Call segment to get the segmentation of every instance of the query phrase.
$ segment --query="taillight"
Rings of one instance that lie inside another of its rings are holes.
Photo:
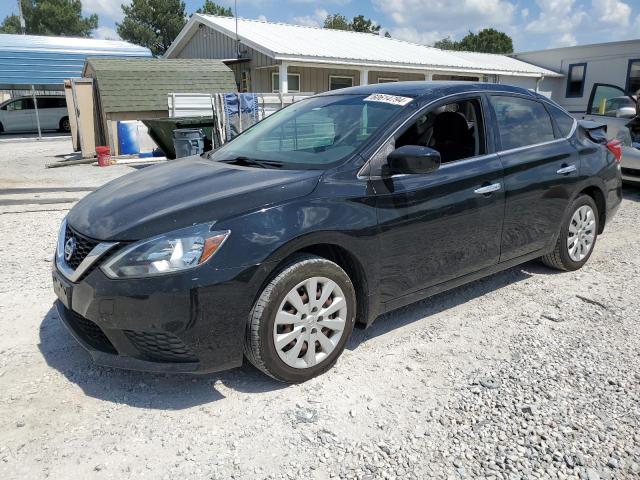
[[[617,162],[621,162],[622,152],[622,142],[616,139],[617,140],[612,140],[608,142],[607,143],[606,145],[608,149],[614,156]]]

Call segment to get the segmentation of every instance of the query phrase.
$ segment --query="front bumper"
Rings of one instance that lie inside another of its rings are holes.
[[[79,343],[89,352],[95,363],[106,366],[143,371],[205,373],[233,368],[242,365],[245,327],[250,310],[259,288],[267,273],[263,265],[219,270],[207,267],[180,274],[144,279],[110,280],[98,267],[78,283],[69,283],[54,265],[54,282],[66,283],[65,294],[61,294],[60,287],[56,289],[59,297],[56,306],[62,321]]]

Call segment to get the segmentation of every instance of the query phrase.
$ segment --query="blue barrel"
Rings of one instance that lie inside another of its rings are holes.
[[[139,141],[138,121],[118,121],[118,132],[119,154],[122,155],[135,155],[140,152]]]

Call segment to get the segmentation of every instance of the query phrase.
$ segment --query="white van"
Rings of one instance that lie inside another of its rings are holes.
[[[11,99],[0,104],[0,133],[5,132],[33,132],[37,131],[37,123],[34,105],[34,101],[32,97],[20,97],[22,98]],[[41,130],[57,130],[63,132],[70,132],[70,126],[65,97],[61,96],[36,96]]]

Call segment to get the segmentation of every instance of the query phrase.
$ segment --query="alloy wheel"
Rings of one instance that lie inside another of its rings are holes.
[[[596,223],[595,218],[595,214],[592,208],[588,205],[583,205],[575,211],[571,219],[568,230],[567,243],[568,252],[571,259],[576,262],[582,261],[590,252],[594,244]]]
[[[347,303],[343,292],[336,282],[324,277],[311,277],[295,286],[287,293],[276,314],[273,330],[273,339],[278,356],[288,366],[299,369],[310,368],[325,360],[337,347],[344,332],[347,316]]]

